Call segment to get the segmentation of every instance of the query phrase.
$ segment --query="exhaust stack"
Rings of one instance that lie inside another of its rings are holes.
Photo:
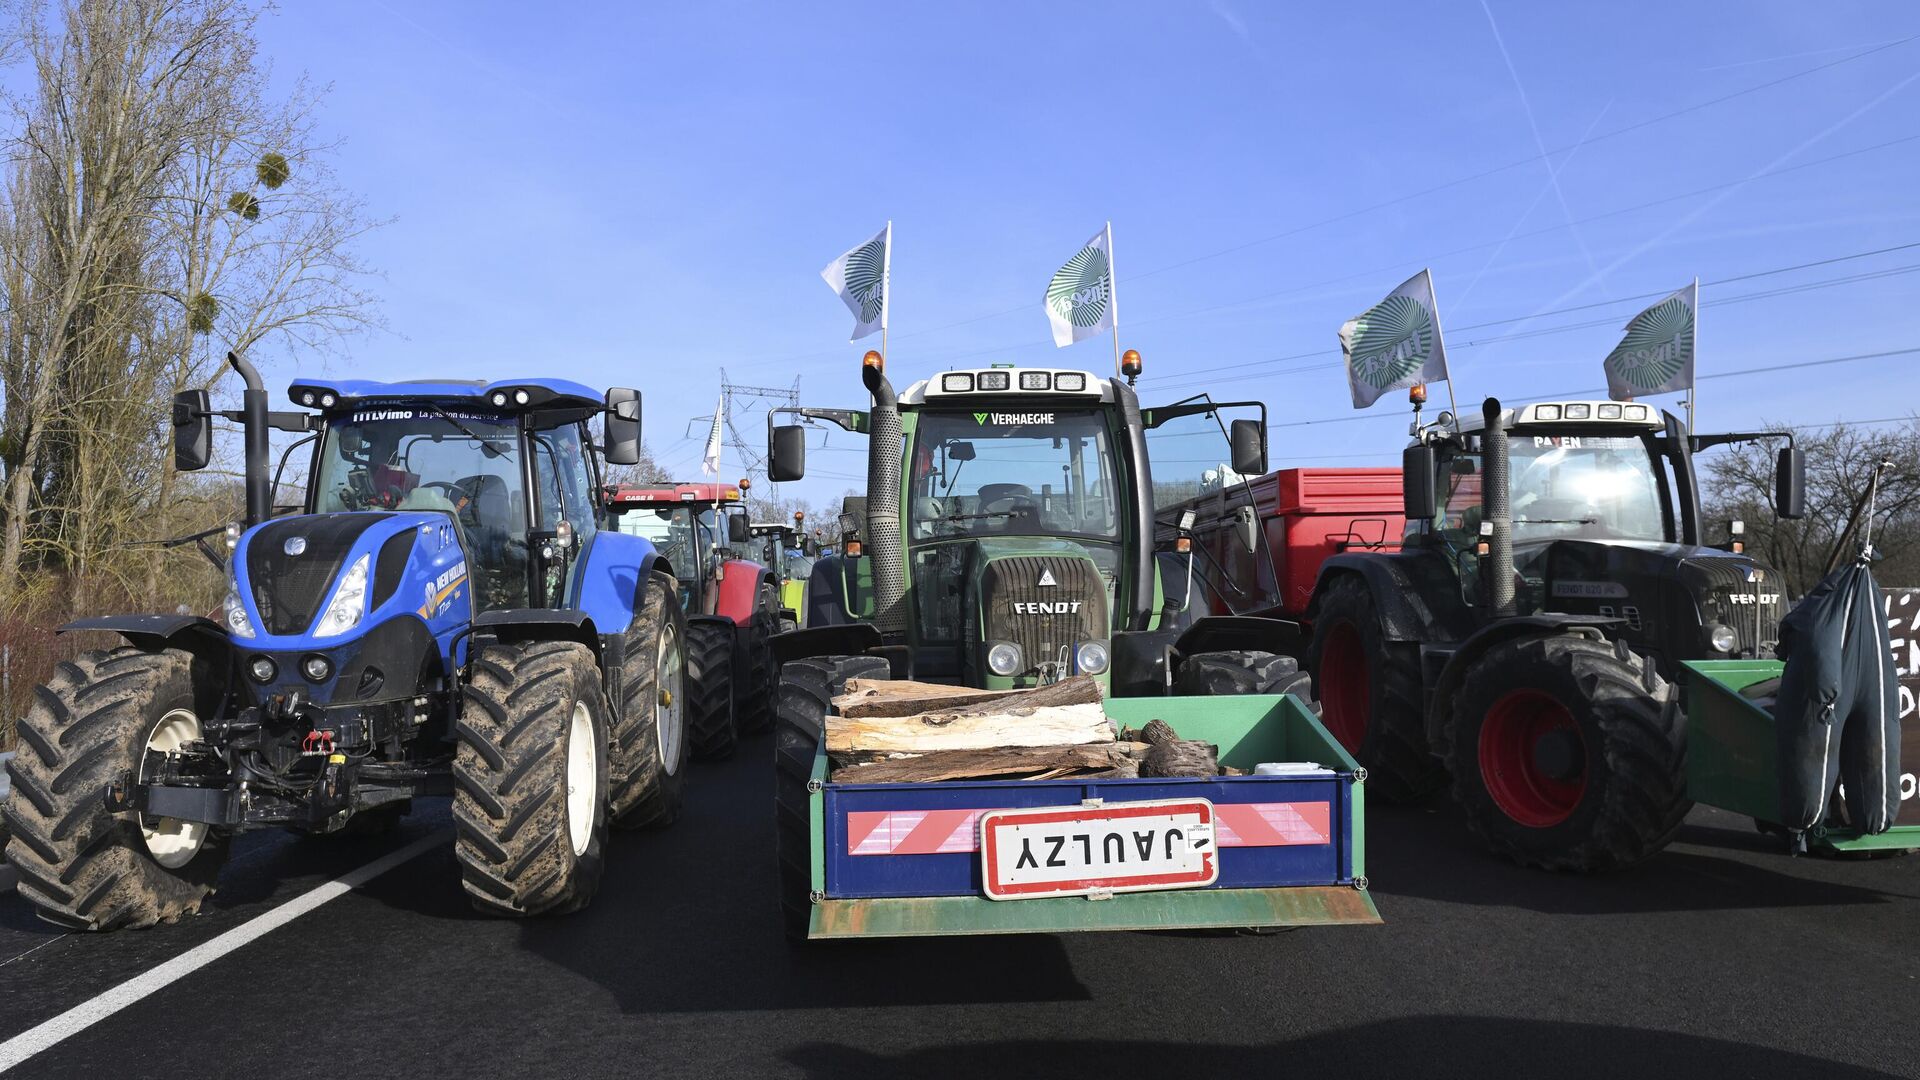
[[[884,639],[904,633],[904,565],[901,517],[902,422],[896,393],[884,373],[881,355],[869,352],[863,364],[862,379],[874,399],[870,417],[865,546],[872,563],[874,598],[874,622]]]
[[[1490,613],[1495,617],[1507,617],[1516,614],[1510,495],[1510,459],[1507,428],[1510,418],[1496,398],[1488,397],[1483,404],[1484,426],[1482,436],[1484,467],[1482,483],[1483,523],[1492,528],[1488,537],[1488,554],[1482,569],[1484,589]]]
[[[268,395],[257,369],[246,359],[231,350],[227,356],[228,363],[244,381],[241,414],[244,444],[244,482],[246,523],[250,528],[272,517],[270,426]]]

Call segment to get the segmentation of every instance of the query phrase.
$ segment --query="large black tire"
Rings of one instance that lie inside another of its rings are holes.
[[[613,744],[610,750],[613,827],[623,830],[664,827],[677,819],[684,801],[685,766],[689,756],[686,717],[689,696],[686,648],[686,625],[674,579],[658,573],[651,578],[643,603],[624,637],[624,658]]]
[[[109,814],[103,797],[111,782],[140,768],[150,739],[170,738],[198,725],[218,704],[219,692],[208,672],[196,672],[193,657],[176,649],[150,652],[128,647],[89,653],[58,666],[50,682],[35,689],[35,703],[17,724],[18,752],[9,766],[13,786],[5,809],[10,835],[4,854],[19,875],[18,890],[52,922],[84,929],[143,928],[196,913],[213,888],[227,852],[228,837],[220,830],[164,820],[157,821],[151,847],[141,816]]]
[[[1368,772],[1367,792],[1388,802],[1410,802],[1432,793],[1445,782],[1445,771],[1430,750],[1425,737],[1420,659],[1417,644],[1387,641],[1371,592],[1362,578],[1348,573],[1331,582],[1321,600],[1308,655],[1308,670],[1313,673],[1324,725]]]
[[[469,900],[483,913],[512,917],[575,911],[588,905],[597,890],[604,864],[610,767],[607,750],[609,707],[595,657],[587,647],[576,642],[540,641],[481,646],[470,659],[455,764],[456,856]],[[584,734],[592,762],[581,761],[575,740]],[[583,797],[576,791],[583,781],[593,786]]]
[[[737,631],[739,649],[735,659],[739,676],[735,699],[738,730],[744,734],[757,734],[771,729],[774,722],[773,664],[770,641],[777,628],[776,598],[770,587],[763,590],[752,620]]]
[[[1596,872],[1630,867],[1662,849],[1675,836],[1692,804],[1685,796],[1685,732],[1681,710],[1668,707],[1674,691],[1649,660],[1635,656],[1624,646],[1568,634],[1526,638],[1492,647],[1464,676],[1443,741],[1455,799],[1465,811],[1471,828],[1492,850],[1522,864],[1553,870]]]
[[[805,940],[810,920],[812,847],[810,837],[808,784],[831,701],[852,678],[888,679],[890,668],[885,658],[862,656],[835,656],[796,660],[781,666],[776,699],[775,750],[775,813],[778,888],[785,932],[790,940]]]
[[[738,733],[736,726],[732,661],[735,631],[730,623],[716,619],[689,620],[687,631],[687,645],[689,697],[687,714],[689,735],[693,756],[700,759],[722,759],[732,755],[737,745]]]
[[[1174,692],[1183,695],[1213,695],[1292,694],[1311,710],[1316,711],[1310,674],[1301,670],[1295,658],[1262,651],[1219,651],[1198,653],[1184,658],[1180,663],[1175,680]]]

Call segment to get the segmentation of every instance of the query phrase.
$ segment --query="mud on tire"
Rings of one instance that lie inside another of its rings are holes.
[[[609,766],[607,750],[608,707],[594,654],[576,642],[542,641],[481,646],[474,651],[460,720],[455,768],[455,850],[463,885],[475,907],[488,915],[516,916],[570,912],[587,906],[597,889],[604,864]],[[581,748],[573,745],[583,715],[592,758],[579,776]],[[573,791],[581,783],[592,785],[589,793]]]
[[[1672,839],[1692,805],[1685,795],[1684,721],[1679,709],[1666,707],[1674,692],[1649,660],[1634,655],[1626,647],[1570,634],[1527,638],[1494,646],[1465,674],[1443,742],[1455,798],[1465,811],[1471,828],[1494,851],[1524,865],[1575,872],[1606,871],[1630,866],[1661,850]],[[1558,748],[1519,744],[1515,732],[1563,731]],[[1582,767],[1573,779],[1565,763],[1568,746]]]
[[[1447,776],[1426,742],[1418,645],[1386,640],[1371,592],[1361,577],[1348,573],[1330,582],[1318,609],[1308,658],[1326,727],[1368,772],[1367,792],[1392,802],[1410,802],[1441,788]]]
[[[171,867],[158,862],[138,816],[109,814],[103,798],[109,783],[140,768],[150,736],[172,716],[207,717],[218,703],[218,691],[208,671],[196,672],[193,657],[178,650],[149,651],[126,647],[88,653],[59,665],[49,683],[36,688],[34,704],[17,725],[18,752],[8,766],[13,784],[4,812],[9,826],[5,857],[19,874],[18,890],[52,922],[89,929],[143,928],[195,913],[214,888],[229,840],[219,829],[201,828],[197,848],[184,842],[165,857]],[[154,821],[163,837],[194,835],[183,824]]]
[[[736,748],[738,736],[735,720],[735,705],[732,663],[734,630],[731,624],[722,618],[689,619],[687,630],[687,656],[689,695],[687,713],[688,734],[693,756],[702,759],[722,759],[730,756]]]
[[[619,682],[619,698],[609,756],[613,827],[625,830],[666,826],[678,818],[684,799],[685,767],[688,756],[686,724],[687,682],[685,620],[677,596],[677,583],[657,573],[650,579],[643,602],[623,640],[624,652]]]
[[[810,920],[811,854],[808,783],[832,699],[853,678],[888,679],[891,668],[883,657],[837,656],[795,660],[781,666],[776,696],[775,749],[775,817],[778,888],[785,932],[790,940],[804,940]]]

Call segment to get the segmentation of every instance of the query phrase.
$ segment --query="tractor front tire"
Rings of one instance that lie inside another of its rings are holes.
[[[148,651],[125,647],[89,653],[58,665],[51,681],[35,689],[35,702],[17,726],[18,752],[9,766],[13,786],[4,812],[11,829],[5,855],[19,875],[18,890],[51,922],[82,929],[144,928],[195,913],[212,891],[227,852],[228,836],[209,825],[107,812],[104,795],[110,783],[124,776],[138,778],[148,749],[172,749],[200,737],[201,718],[209,716],[219,697],[204,672],[197,679],[193,657],[179,650]]]
[[[712,760],[728,758],[737,747],[732,659],[735,631],[732,624],[722,619],[690,620],[687,628],[689,685],[688,722],[693,757]]]
[[[1444,740],[1455,800],[1465,811],[1471,829],[1494,851],[1524,865],[1571,872],[1601,872],[1632,866],[1664,848],[1679,829],[1692,803],[1686,798],[1684,731],[1680,710],[1667,707],[1674,691],[1649,660],[1633,655],[1626,646],[1565,634],[1524,638],[1493,647],[1464,675]]]
[[[677,583],[668,576],[655,574],[648,584],[643,603],[625,636],[619,700],[610,755],[613,827],[623,830],[664,827],[676,820],[683,805],[688,754],[687,709],[689,700],[685,618],[677,598]]]
[[[793,660],[780,668],[776,697],[775,748],[775,823],[779,894],[785,932],[790,941],[805,940],[810,922],[812,850],[808,787],[832,698],[843,691],[850,678],[889,679],[891,670],[885,658],[864,656],[832,656]]]
[[[772,607],[772,595],[764,595],[748,625],[739,628],[740,651],[735,660],[739,666],[740,682],[735,699],[738,730],[744,734],[756,734],[770,730],[774,722],[774,669],[770,641],[777,629],[778,617]]]
[[[1324,726],[1368,772],[1367,791],[1390,802],[1411,802],[1441,788],[1446,778],[1440,762],[1430,752],[1425,735],[1419,648],[1413,643],[1387,641],[1370,588],[1361,577],[1348,573],[1331,582],[1320,602],[1307,664],[1314,677]]]
[[[1225,695],[1291,694],[1312,711],[1316,711],[1310,674],[1301,670],[1295,658],[1262,651],[1219,651],[1197,653],[1182,659],[1175,681],[1175,692],[1184,695],[1218,696]]]
[[[456,855],[464,887],[475,907],[485,914],[512,917],[571,912],[587,906],[597,889],[604,865],[610,765],[607,749],[609,708],[595,658],[586,646],[568,640],[486,644],[474,650],[458,732],[455,774]]]

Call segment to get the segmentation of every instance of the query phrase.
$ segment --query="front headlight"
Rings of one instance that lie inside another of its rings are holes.
[[[1109,653],[1106,644],[1100,641],[1085,641],[1078,646],[1075,655],[1077,673],[1083,674],[1099,674],[1107,670],[1109,663]]]
[[[1021,647],[1017,644],[1009,642],[997,642],[990,647],[987,654],[987,665],[990,671],[997,676],[1010,677],[1020,672],[1024,667]]]
[[[1734,630],[1726,625],[1715,624],[1710,631],[1710,645],[1715,651],[1731,654],[1736,649],[1737,639]]]
[[[229,587],[223,602],[223,618],[230,633],[236,638],[251,639],[257,635],[238,590],[236,573],[230,560],[228,583]]]
[[[357,559],[342,578],[333,598],[314,632],[314,636],[322,638],[338,636],[352,629],[360,623],[366,614],[370,553]]]

